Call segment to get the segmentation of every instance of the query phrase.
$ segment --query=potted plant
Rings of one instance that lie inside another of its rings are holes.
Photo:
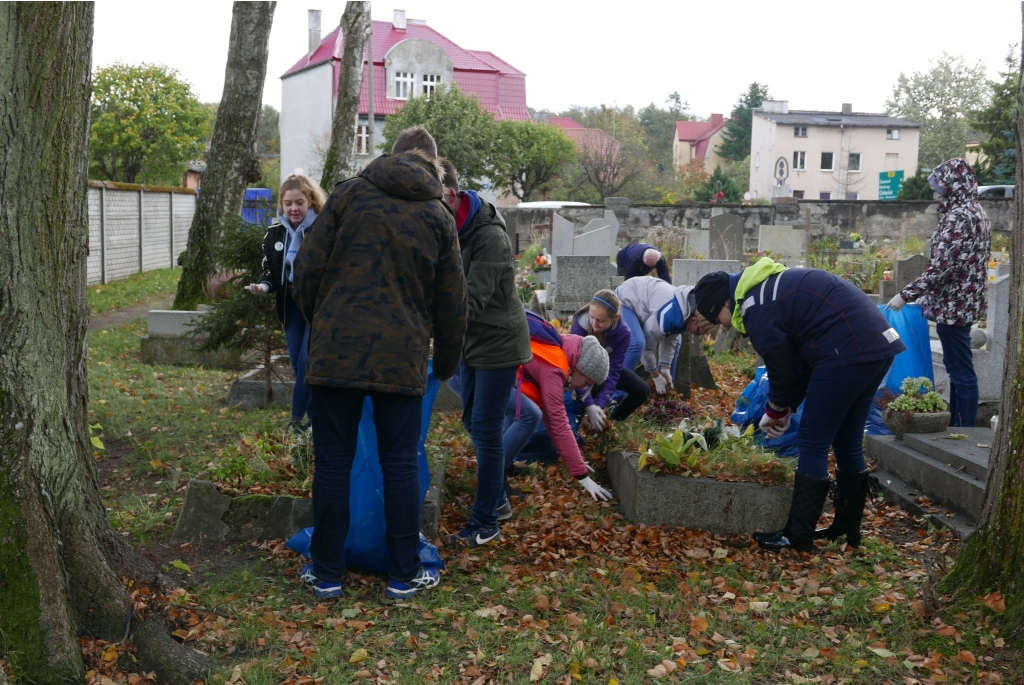
[[[914,377],[904,379],[901,385],[902,394],[897,396],[888,403],[883,419],[898,441],[902,441],[905,433],[932,433],[945,431],[949,427],[950,417],[946,402],[934,391],[932,382],[927,377]]]
[[[854,248],[861,248],[861,242],[862,238],[861,234],[855,232],[850,234],[849,233],[849,238],[852,242]]]

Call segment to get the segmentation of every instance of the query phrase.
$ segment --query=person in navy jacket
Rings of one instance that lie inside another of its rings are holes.
[[[813,551],[815,538],[835,539],[844,535],[852,548],[860,545],[860,528],[868,487],[868,474],[863,453],[863,434],[871,404],[896,355],[907,348],[873,301],[853,284],[831,273],[815,269],[788,269],[766,257],[737,274],[717,272],[702,277],[696,287],[696,308],[703,318],[749,335],[752,346],[764,360],[769,380],[769,399],[759,427],[770,437],[779,437],[787,430],[793,411],[806,399],[798,433],[799,456],[792,500],[786,527],[778,533],[754,535],[761,547],[775,552],[790,547],[799,551]],[[837,491],[834,523],[824,530],[814,530],[829,488],[828,455],[830,446],[835,453]]]
[[[626,280],[637,277],[648,275],[651,270],[656,268],[658,277],[671,284],[672,281],[665,257],[653,245],[641,243],[624,247],[617,253],[617,274]]]

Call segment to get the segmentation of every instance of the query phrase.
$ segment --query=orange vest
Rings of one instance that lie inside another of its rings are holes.
[[[531,339],[531,350],[534,357],[542,360],[554,366],[562,371],[567,379],[569,375],[569,365],[567,357],[562,348],[554,345],[536,341]],[[521,380],[521,392],[542,408],[543,406],[540,390],[536,383],[530,380]],[[520,378],[522,375],[522,367],[520,367]]]

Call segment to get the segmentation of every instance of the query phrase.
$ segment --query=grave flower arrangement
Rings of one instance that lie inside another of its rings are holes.
[[[904,379],[901,385],[902,394],[893,398],[891,394],[883,400],[888,402],[883,417],[885,424],[895,435],[897,440],[902,440],[905,433],[931,433],[945,431],[949,424],[950,418],[946,402],[934,391],[932,382],[927,377],[912,377]]]

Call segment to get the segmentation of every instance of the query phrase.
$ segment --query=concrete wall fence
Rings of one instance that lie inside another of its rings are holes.
[[[139,272],[177,266],[177,256],[186,249],[188,236],[196,206],[197,195],[194,190],[185,188],[90,181],[88,192],[89,232],[88,284],[104,284]]]
[[[678,232],[681,239],[689,230],[701,228],[702,220],[711,218],[713,209],[740,216],[744,222],[744,249],[750,253],[757,250],[760,225],[803,225],[809,220],[814,235],[843,235],[859,232],[865,241],[901,240],[914,236],[926,241],[932,234],[938,222],[938,203],[923,201],[800,201],[794,204],[760,205],[739,205],[731,204],[629,205],[624,198],[606,198],[604,206],[562,208],[557,210],[508,208],[500,210],[513,240],[518,232],[520,250],[542,238],[550,238],[551,213],[555,212],[574,223],[578,234],[591,219],[603,219],[605,208],[614,211],[620,225],[617,245],[622,246],[643,240],[652,228],[662,235]],[[981,201],[995,231],[1007,232],[1011,230],[1014,211],[1013,199],[990,199]]]

